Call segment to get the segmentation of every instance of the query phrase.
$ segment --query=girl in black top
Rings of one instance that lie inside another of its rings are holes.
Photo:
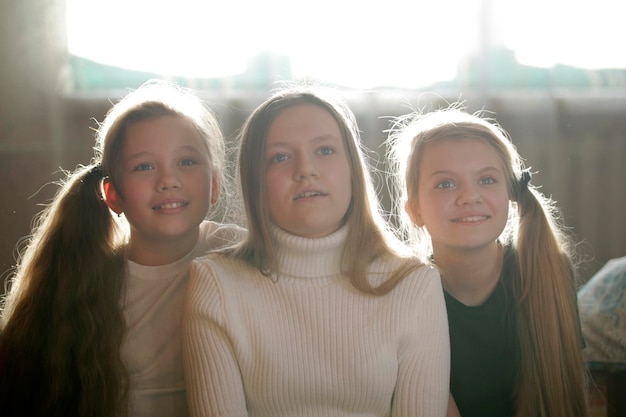
[[[552,202],[530,184],[530,174],[505,131],[494,122],[454,107],[425,114],[410,114],[397,120],[389,140],[398,184],[396,201],[403,205],[406,216],[403,229],[420,257],[432,257],[440,272],[447,299],[451,342],[451,394],[448,415],[492,417],[581,417],[587,415],[585,379],[576,298],[576,287],[571,248]]]

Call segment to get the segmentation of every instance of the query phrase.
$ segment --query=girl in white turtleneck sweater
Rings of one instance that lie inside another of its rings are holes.
[[[193,262],[183,329],[184,359],[190,410],[193,416],[445,416],[449,384],[449,340],[445,305],[438,272],[403,254],[402,247],[384,225],[362,153],[354,116],[343,102],[322,89],[298,87],[278,92],[254,111],[242,129],[239,163],[241,183],[248,220],[249,236],[240,247]]]

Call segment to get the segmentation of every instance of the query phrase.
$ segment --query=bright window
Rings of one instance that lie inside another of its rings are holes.
[[[487,47],[509,49],[521,65],[548,67],[558,64],[588,68],[626,68],[626,54],[622,53],[626,31],[618,1],[534,0],[515,2],[508,0],[444,0],[430,1],[385,0],[373,1],[349,0],[320,0],[305,2],[290,0],[227,0],[223,1],[193,0],[160,1],[144,0],[67,0],[68,46],[72,56],[115,67],[164,75],[214,79],[237,76],[251,70],[268,71],[272,77],[314,78],[349,87],[360,88],[395,87],[420,88],[454,79],[462,62]],[[265,56],[265,64],[254,70],[254,61]]]

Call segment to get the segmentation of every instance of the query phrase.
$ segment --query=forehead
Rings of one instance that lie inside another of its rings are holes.
[[[424,173],[429,172],[441,171],[458,172],[469,172],[482,170],[489,167],[499,170],[503,170],[503,162],[501,156],[488,142],[483,139],[475,137],[446,137],[438,140],[426,143],[423,146],[420,158],[421,165],[421,169]]]
[[[127,127],[125,135],[124,147],[125,151],[137,151],[143,148],[147,150],[167,152],[177,148],[190,147],[196,148],[201,151],[209,151],[205,140],[192,122],[181,116],[168,115],[160,117],[146,119],[132,123]]]
[[[324,108],[314,104],[303,103],[292,106],[281,111],[272,122],[268,131],[267,138],[268,145],[282,143],[287,144],[299,141],[324,138],[342,140],[342,137],[339,125],[329,111]]]

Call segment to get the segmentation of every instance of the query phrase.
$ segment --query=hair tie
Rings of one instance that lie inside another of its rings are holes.
[[[528,189],[528,185],[531,179],[531,174],[530,169],[524,169],[521,173],[518,181],[515,201],[519,201],[519,199],[523,192],[527,190]]]
[[[532,176],[530,169],[526,169],[522,171],[520,178],[520,189],[522,190],[527,189],[527,188]]]

